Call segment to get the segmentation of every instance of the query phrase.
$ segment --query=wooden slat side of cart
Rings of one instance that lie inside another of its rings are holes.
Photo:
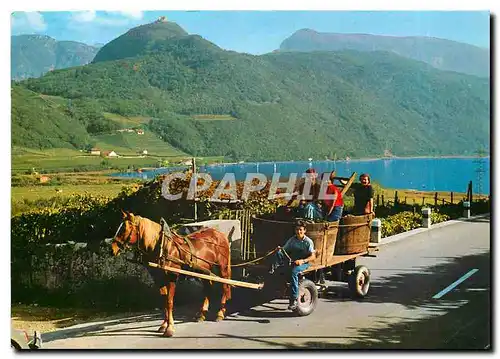
[[[311,266],[303,272],[305,273],[332,266],[368,254],[370,234],[370,226],[371,216],[368,215],[364,216],[352,216],[344,217],[341,222],[311,223],[306,223],[306,235],[313,241],[316,252],[316,259],[311,262]],[[264,218],[260,218],[254,216],[252,220],[254,231],[252,239],[258,253],[264,253],[269,251],[278,246],[283,246],[287,239],[294,235],[295,227],[295,222],[289,221],[278,221]],[[354,252],[349,252],[349,249],[354,249]],[[340,251],[336,248],[344,249],[344,251]],[[351,243],[355,243],[354,247]]]

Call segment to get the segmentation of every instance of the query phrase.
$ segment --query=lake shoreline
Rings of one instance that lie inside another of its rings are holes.
[[[403,159],[407,160],[416,159],[461,159],[490,158],[490,153],[486,156],[482,156],[472,155],[468,156],[464,155],[456,155],[434,156],[410,156],[406,157],[404,156],[382,157],[367,157],[344,159],[339,159],[335,160],[329,159],[318,159],[310,161],[306,160],[280,160],[272,161],[274,160],[264,161],[255,161],[233,162],[228,162],[214,163],[206,165],[206,167],[229,165],[248,164],[252,164],[283,163],[287,162],[294,163],[304,163],[327,162],[363,162],[383,160],[398,160]]]
[[[237,181],[242,181],[251,173],[264,174],[269,180],[278,174],[280,183],[287,180],[292,173],[300,175],[308,168],[314,168],[319,173],[329,173],[335,169],[340,177],[348,177],[353,173],[369,173],[374,181],[385,188],[390,189],[448,192],[465,192],[469,182],[473,180],[474,190],[484,193],[490,193],[489,173],[490,169],[490,157],[462,156],[444,156],[438,157],[422,156],[420,157],[363,158],[333,161],[328,160],[308,161],[252,162],[206,165],[201,165],[197,171],[210,174],[213,180],[221,180],[229,174]],[[160,168],[153,171],[145,171],[140,174],[134,173],[118,175],[118,177],[139,177],[145,180],[150,179],[158,175],[172,171],[166,168]],[[188,170],[188,166],[183,170]]]

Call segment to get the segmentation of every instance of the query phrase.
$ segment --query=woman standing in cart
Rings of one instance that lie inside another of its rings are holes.
[[[369,174],[364,173],[359,176],[360,183],[353,184],[352,187],[354,191],[354,215],[362,215],[369,214],[373,213],[373,199],[374,193]]]
[[[334,169],[329,175],[329,181],[327,189],[325,193],[334,197],[331,199],[324,199],[324,211],[325,219],[330,222],[338,221],[342,216],[344,206],[342,193],[336,185],[335,187],[334,180],[336,175],[336,171]]]

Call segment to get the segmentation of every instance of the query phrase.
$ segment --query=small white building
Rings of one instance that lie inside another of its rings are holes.
[[[102,154],[104,157],[113,158],[119,157],[117,153],[116,152],[112,150],[113,151],[103,151]]]
[[[192,160],[183,160],[178,163],[179,165],[183,165],[192,166]]]

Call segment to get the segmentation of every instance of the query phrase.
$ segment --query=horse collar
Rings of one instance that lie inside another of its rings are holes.
[[[131,225],[133,226],[136,233],[135,240],[133,239],[132,234],[133,231],[131,231],[129,235],[128,240],[127,242],[130,244],[134,244],[137,242],[139,234],[138,232],[138,228],[137,228],[139,223],[137,219],[135,218],[134,217],[134,221],[130,221]]]

